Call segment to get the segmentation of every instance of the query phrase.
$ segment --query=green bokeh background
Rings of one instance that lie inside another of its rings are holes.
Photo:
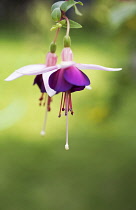
[[[115,17],[119,9],[123,7],[127,7],[130,2],[97,1],[89,4],[85,3],[85,7],[81,9],[84,16],[76,18],[73,12],[69,14],[76,20],[83,25],[83,29],[71,29],[72,47],[75,62],[92,63],[109,67],[122,67],[124,71],[116,72],[106,72],[91,70],[83,71],[88,75],[91,80],[92,90],[86,90],[72,94],[74,111],[74,116],[69,116],[69,137],[70,151],[64,151],[65,139],[65,117],[58,118],[60,99],[60,94],[53,97],[52,110],[48,115],[47,132],[45,138],[39,135],[41,129],[44,116],[45,107],[38,107],[38,100],[40,93],[37,87],[32,85],[34,76],[25,76],[11,82],[5,82],[4,79],[16,69],[25,65],[45,62],[45,56],[48,51],[49,45],[54,36],[54,32],[49,31],[53,23],[50,17],[50,10],[51,2],[38,1],[40,2],[31,2],[26,8],[26,12],[22,19],[21,17],[1,24],[0,45],[0,64],[1,68],[0,87],[0,93],[1,97],[0,106],[0,210],[7,210],[99,210],[135,210],[136,206],[135,196],[136,190],[136,102],[136,50],[135,46],[136,24],[136,17],[134,12],[127,17],[123,17],[123,21],[119,19],[115,21]],[[65,33],[65,29],[62,29],[58,42],[57,54],[60,55],[63,46],[62,39]]]

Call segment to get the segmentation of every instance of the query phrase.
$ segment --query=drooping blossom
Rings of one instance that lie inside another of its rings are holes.
[[[109,68],[97,65],[91,64],[80,64],[72,63],[73,61],[73,55],[72,51],[69,47],[65,47],[62,51],[61,58],[62,56],[62,64],[66,64],[70,66],[65,67],[67,68],[62,67],[53,72],[54,73],[50,72],[48,74],[48,78],[46,77],[46,73],[43,74],[43,81],[46,87],[47,83],[49,85],[51,89],[55,90],[57,92],[62,92],[62,95],[60,105],[59,117],[61,116],[61,112],[63,111],[65,112],[66,120],[66,142],[65,149],[67,150],[69,149],[68,140],[68,112],[70,111],[73,116],[72,98],[71,95],[72,91],[73,92],[82,90],[90,85],[90,81],[89,78],[79,69],[92,69],[99,70],[112,71],[116,71],[123,70],[120,68]],[[52,94],[48,88],[48,94],[50,95]]]
[[[41,64],[29,65],[21,68],[17,70],[13,73],[7,78],[4,80],[9,81],[10,81],[15,79],[24,75],[38,75],[35,80],[35,83],[37,83],[42,93],[46,91],[49,96],[51,97],[57,93],[62,92],[62,94],[60,106],[59,117],[61,116],[61,112],[65,110],[66,120],[66,142],[65,149],[67,150],[69,149],[68,140],[68,112],[70,111],[73,116],[72,98],[71,95],[72,92],[79,91],[83,90],[87,85],[87,88],[90,84],[90,82],[89,78],[80,70],[89,69],[99,70],[110,71],[119,71],[123,69],[121,68],[109,68],[98,65],[92,64],[85,64],[75,63],[73,60],[73,55],[72,51],[69,47],[65,47],[62,51],[62,61],[60,65],[55,65],[56,58],[52,58],[55,60],[53,60],[54,66],[52,66]]]
[[[90,69],[94,70],[115,71],[119,71],[123,69],[121,68],[112,68],[104,67],[99,65],[91,64],[85,64],[75,63],[73,60],[73,55],[72,50],[68,47],[67,47],[63,49],[62,54],[62,60],[61,64],[52,66],[48,66],[44,64],[38,64],[28,65],[21,68],[12,73],[10,76],[5,79],[5,81],[11,81],[25,75],[40,75],[39,79],[40,77],[41,79],[41,74],[45,86],[41,86],[37,77],[36,82],[38,84],[42,92],[46,91],[50,97],[54,95],[55,95],[56,92],[65,92],[69,90],[72,92],[77,89],[84,88],[84,87],[89,85],[90,84],[90,80],[89,79],[81,70]]]

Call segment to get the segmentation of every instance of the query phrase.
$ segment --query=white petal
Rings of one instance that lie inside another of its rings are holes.
[[[121,68],[109,68],[98,65],[92,64],[76,64],[75,66],[80,69],[82,70],[85,69],[101,70],[108,71],[119,71],[123,69]]]
[[[12,73],[9,77],[4,80],[9,81],[10,81],[15,79],[24,75],[36,75],[40,74],[53,70],[57,68],[57,66],[46,67],[46,65],[44,64],[36,64],[32,65],[28,65],[21,68]]]
[[[90,90],[93,88],[89,85],[84,87],[87,89]]]
[[[42,74],[42,76],[44,84],[47,94],[51,97],[56,94],[56,90],[55,92],[51,87],[50,89],[49,83],[49,79],[50,75],[56,71],[58,70],[53,70],[53,71]]]

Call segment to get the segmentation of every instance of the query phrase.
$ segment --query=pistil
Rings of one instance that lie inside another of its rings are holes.
[[[42,129],[40,133],[43,137],[46,133],[46,129],[47,119],[48,112],[51,110],[50,103],[52,102],[52,98],[48,96],[47,100],[45,100],[44,104],[45,102],[45,113],[43,125]]]
[[[66,94],[65,106],[65,110],[66,122],[66,140],[65,149],[68,150],[69,150],[68,137],[68,113],[69,109],[68,111],[69,103],[69,92],[64,93]]]
[[[66,121],[66,140],[65,149],[68,150],[69,150],[68,139],[68,116],[69,110],[73,116],[74,111],[73,113],[72,103],[71,92],[69,91],[65,91],[67,92],[63,92],[62,95],[60,104],[60,108],[58,117],[62,117],[61,116],[62,111],[65,111]]]

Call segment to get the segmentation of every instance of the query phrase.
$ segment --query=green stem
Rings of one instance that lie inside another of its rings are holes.
[[[55,37],[53,41],[53,43],[56,43],[60,29],[59,27],[56,32]]]
[[[64,15],[63,17],[67,22],[67,29],[66,36],[69,36],[70,28],[70,23],[68,18]]]

